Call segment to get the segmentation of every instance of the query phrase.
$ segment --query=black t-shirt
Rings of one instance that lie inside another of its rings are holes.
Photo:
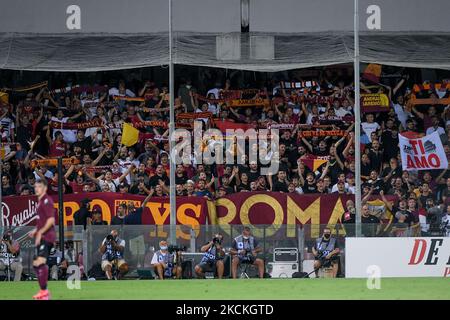
[[[362,234],[367,237],[376,235],[378,226],[380,222],[380,220],[376,217],[372,215],[370,215],[367,217],[361,216],[362,227],[361,228]]]
[[[280,141],[279,142],[280,144],[284,144],[286,147],[286,151],[289,152],[290,152],[296,148],[296,139],[292,138],[288,139],[284,139],[280,137]]]
[[[260,172],[257,170],[256,172],[252,172],[250,169],[247,174],[248,174],[249,182],[252,182],[257,180],[260,175]]]
[[[180,184],[184,185],[187,181],[188,179],[186,174],[183,174],[181,177],[176,174],[175,177],[175,182],[176,184]],[[169,180],[170,182],[170,179]]]
[[[373,188],[373,193],[375,194],[379,194],[379,192],[385,188],[383,180],[379,179],[375,181],[371,183],[371,184]]]
[[[393,208],[394,216],[393,223],[397,223],[399,222],[397,217],[396,216],[398,212],[406,217],[404,222],[409,225],[411,225],[418,221],[418,217],[415,216],[412,211],[406,210],[400,210],[399,208],[395,207]]]
[[[341,220],[344,224],[353,224],[357,221],[355,219],[355,214],[353,214],[348,211],[347,211],[342,215]]]
[[[313,150],[313,154],[317,156],[327,156],[329,155],[329,151],[327,149],[323,150],[320,150],[319,147],[314,147]]]
[[[419,196],[419,200],[423,208],[424,207],[426,206],[426,204],[427,199],[434,199],[433,195],[434,194],[430,193],[426,196],[425,195],[421,195]]]
[[[231,194],[235,192],[234,188],[233,188],[230,186],[222,186],[225,190],[227,194]]]
[[[379,218],[378,218],[373,215],[370,215],[370,213],[367,217],[363,216],[361,216],[361,222],[364,223],[372,224],[376,224],[380,223],[380,222]]]
[[[237,191],[239,192],[244,190],[249,191],[250,191],[250,185],[249,183],[245,184],[242,181],[241,183],[238,187],[237,185]]]
[[[111,221],[111,225],[123,225],[124,223],[124,218],[120,218],[117,216],[113,216],[115,217],[112,217]]]
[[[308,181],[305,181],[305,183],[302,189],[305,194],[312,193],[316,193],[317,189],[316,184],[314,182],[310,184]]]
[[[378,153],[376,153],[372,151],[370,151],[368,155],[370,160],[370,165],[372,170],[376,170],[378,173],[381,167],[383,154],[382,152]]]
[[[370,164],[365,164],[361,162],[361,175],[366,177],[370,176],[371,166]]]
[[[75,212],[73,217],[75,225],[83,225],[85,228],[87,224],[87,219],[91,217],[91,212],[86,208],[83,207],[79,209],[79,210]]]
[[[167,175],[163,174],[162,176],[155,175],[150,178],[149,181],[149,185],[150,187],[154,187],[159,184],[159,180],[165,181],[164,182],[166,186],[168,186],[170,185],[170,181]]]
[[[330,176],[331,182],[332,186],[333,185],[337,182],[339,174],[342,173],[342,170],[338,163],[336,159],[330,159],[329,164],[329,169],[328,171]]]
[[[389,167],[385,168],[384,168],[381,174],[382,177],[386,177],[392,170],[392,174],[391,179],[393,178],[397,178],[402,176],[402,171],[401,167],[397,167],[397,168],[393,170]]]
[[[381,141],[383,145],[383,155],[384,161],[388,161],[392,158],[396,157],[399,150],[399,146],[398,148],[399,143],[398,134],[396,137],[392,137],[392,132],[390,131],[385,131],[387,132],[383,132],[381,137]]]
[[[271,191],[279,191],[288,193],[288,187],[285,181],[279,181],[278,179],[274,182],[273,186],[273,190]]]
[[[142,207],[138,207],[132,212],[127,215],[123,220],[125,225],[141,225],[142,223],[142,215],[143,209]]]
[[[31,137],[32,132],[31,127],[32,126],[25,126],[21,125],[17,128],[16,133],[16,141],[20,143],[23,149],[28,150],[29,148],[27,141],[32,140]]]
[[[90,153],[92,148],[92,141],[91,137],[88,137],[81,141],[77,141],[73,143],[73,147],[77,146],[81,148],[82,149],[84,153]]]
[[[5,188],[3,187],[2,191],[2,195],[4,196],[15,195],[16,193],[13,187],[11,186],[9,186]]]

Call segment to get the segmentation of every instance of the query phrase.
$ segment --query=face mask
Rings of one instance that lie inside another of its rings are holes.
[[[186,85],[187,90],[188,89],[191,89],[192,86],[190,85]]]
[[[160,246],[160,249],[162,250],[166,250],[169,248],[166,246]]]
[[[247,236],[243,236],[243,239],[248,240],[250,238]]]
[[[324,238],[327,239],[329,239],[331,235],[329,234],[324,234]]]

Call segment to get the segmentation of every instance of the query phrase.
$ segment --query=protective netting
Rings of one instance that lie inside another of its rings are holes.
[[[222,34],[216,33],[184,33],[176,32],[174,36],[174,63],[179,64],[217,67],[268,72],[352,62],[354,42],[352,33],[315,33],[293,34],[241,33]],[[64,34],[0,34],[0,68],[7,69],[45,71],[72,71],[79,72],[137,68],[169,64],[168,34]],[[360,54],[362,62],[411,67],[450,69],[450,33],[417,34],[393,33],[372,35],[362,33],[360,37]],[[219,48],[222,42],[228,43],[228,49]]]
[[[221,34],[205,34],[177,33],[175,37],[175,64],[197,65],[269,72],[316,66],[337,64],[351,62],[353,53],[348,44],[352,42],[347,36],[337,33],[299,34],[278,34],[256,33],[232,34],[225,35]],[[230,52],[222,52],[219,44],[223,37],[230,39],[226,43],[231,43]]]
[[[375,63],[398,66],[421,68],[427,68],[450,69],[450,33],[397,33],[396,32],[373,35],[364,34],[360,35],[360,50],[361,62]],[[353,49],[353,42],[351,46]]]
[[[168,46],[169,42],[167,34],[162,33],[157,34],[33,34],[0,33],[0,68],[7,69],[41,71],[72,71],[76,72],[127,69],[160,65],[168,63]]]
[[[286,0],[172,0],[173,52],[174,63],[260,71],[279,71],[291,69],[353,62],[353,40],[354,0],[322,0],[308,1]],[[38,2],[30,0],[18,0],[4,5],[0,13],[0,68],[20,70],[53,71],[94,71],[137,68],[167,64],[169,60],[169,0],[136,0],[128,2],[117,0],[79,1],[75,9],[68,0],[60,1],[43,0]],[[359,0],[360,53],[362,62],[423,68],[450,69],[450,25],[446,16],[450,8],[450,2],[446,0],[432,0],[428,2],[417,0]],[[75,20],[79,22],[78,27],[73,25]]]

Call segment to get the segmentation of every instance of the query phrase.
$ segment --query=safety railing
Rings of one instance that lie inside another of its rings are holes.
[[[102,259],[102,255],[99,250],[101,243],[113,229],[117,230],[119,236],[125,243],[124,258],[129,267],[128,277],[139,278],[153,276],[151,262],[153,255],[159,248],[159,241],[169,239],[170,229],[168,225],[159,226],[153,225],[123,225],[121,226],[89,226],[85,229],[81,226],[70,226],[65,228],[64,256],[68,264],[74,264],[83,267],[84,273],[88,276],[93,274],[92,270],[98,269]],[[314,258],[312,250],[328,225],[255,225],[249,226],[253,235],[261,250],[258,256],[264,261],[267,271],[273,275],[282,264],[290,265],[291,270],[310,272],[313,264]],[[223,236],[222,245],[227,254],[226,259],[225,275],[229,274],[229,253],[233,243],[233,239],[242,234],[245,225],[232,225],[176,226],[177,239],[176,243],[169,243],[181,248],[184,261],[190,261],[185,265],[192,269],[199,263],[203,255],[200,251],[201,247],[219,233]],[[389,224],[362,224],[361,229],[363,237],[403,237],[426,236],[443,236],[448,235],[448,231],[429,225],[421,225],[407,226],[393,223]],[[0,259],[4,265],[10,265],[12,261],[19,261],[23,266],[23,273],[25,278],[33,277],[32,261],[35,253],[34,240],[27,235],[34,228],[27,225],[0,229],[2,237],[6,230],[12,231],[12,238],[20,245],[20,253],[18,257],[14,257],[5,252],[0,251]],[[355,224],[338,224],[331,227],[332,237],[336,239],[336,246],[340,248],[339,274],[344,274],[345,244],[345,237],[355,237],[356,229]],[[48,260],[51,266],[60,266],[62,253],[57,243]],[[0,270],[0,277],[4,277],[8,270]],[[59,278],[64,275],[52,273],[52,277]],[[0,249],[5,250],[3,244]],[[293,275],[291,271],[288,276]]]

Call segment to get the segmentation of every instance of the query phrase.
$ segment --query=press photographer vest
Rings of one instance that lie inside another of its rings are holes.
[[[162,254],[161,250],[159,250],[155,252],[155,253],[157,257],[158,263],[163,262],[167,267],[173,261],[172,256],[171,254],[167,252],[164,256],[164,254]]]
[[[323,239],[324,238],[320,238],[316,239],[316,250],[320,253],[321,253],[325,256],[332,252],[335,248],[336,244],[336,239],[332,237],[331,236],[328,242],[324,242]]]
[[[201,260],[201,263],[212,263],[216,261],[217,257],[217,248],[213,245],[205,252]]]
[[[255,237],[251,236],[246,240],[245,241],[242,235],[241,235],[233,239],[236,241],[237,249],[240,250],[252,251],[255,249],[254,242],[254,238]]]
[[[106,249],[102,256],[102,260],[106,260],[111,261],[117,259],[119,260],[123,259],[123,254],[122,252],[118,250],[114,250],[112,244],[110,243],[105,243]],[[116,241],[117,244],[121,243],[122,240],[119,238],[117,238]]]
[[[1,260],[4,264],[8,264],[8,259],[9,261],[9,263],[20,262],[21,262],[20,253],[20,251],[14,254],[8,252],[8,248],[6,244],[2,243],[0,243],[0,262]]]

